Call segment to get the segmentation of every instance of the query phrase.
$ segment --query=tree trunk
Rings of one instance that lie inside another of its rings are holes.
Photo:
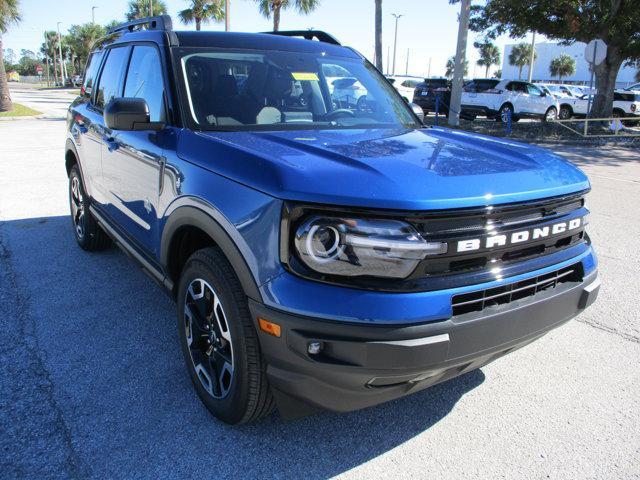
[[[488,75],[490,67],[490,65],[487,65],[485,71],[485,78],[489,78]]]
[[[613,98],[617,76],[624,59],[619,55],[617,48],[609,46],[605,60],[599,65],[595,67],[595,80],[597,91],[593,101],[590,117],[595,118],[606,118],[611,117],[613,106]]]
[[[196,16],[195,21],[196,31],[200,31],[201,29],[201,19],[197,17]]]
[[[54,84],[57,84],[58,82],[58,63],[55,53],[53,57],[54,65]]]
[[[0,112],[4,112],[13,110],[13,105],[11,100],[9,88],[5,69],[3,56],[4,57],[2,41],[2,37],[0,35]]]
[[[383,71],[383,58],[382,35],[382,0],[375,0],[375,63],[378,70]]]
[[[521,75],[523,66],[521,64],[519,67],[519,71],[518,80],[521,80]]]
[[[274,4],[273,17],[273,31],[279,31],[280,21],[281,6],[280,4],[276,4],[275,6]]]

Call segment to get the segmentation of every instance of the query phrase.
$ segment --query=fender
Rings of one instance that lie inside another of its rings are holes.
[[[89,189],[87,184],[85,180],[85,177],[79,154],[78,155],[77,149],[75,144],[71,138],[67,138],[65,146],[65,166],[67,177],[69,177],[71,168],[71,164],[67,156],[70,151],[75,156],[76,162],[80,171],[80,177],[84,191],[88,194],[89,198],[92,198],[91,189]]]
[[[165,272],[169,272],[169,251],[174,234],[182,227],[187,226],[197,227],[209,235],[224,254],[231,264],[247,296],[252,299],[261,302],[262,298],[256,280],[256,276],[247,262],[247,258],[242,252],[251,252],[244,240],[234,227],[219,211],[209,204],[199,199],[191,197],[182,197],[174,202],[167,210],[165,214],[168,218],[163,229],[161,238],[160,261]]]

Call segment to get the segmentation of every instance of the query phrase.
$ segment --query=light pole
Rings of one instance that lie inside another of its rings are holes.
[[[408,76],[409,61],[410,53],[410,49],[407,49],[406,65],[405,74],[406,75]]]
[[[225,31],[230,31],[230,0],[225,0]]]
[[[92,23],[95,24],[95,9],[99,8],[97,6],[93,6],[91,7],[92,11]]]
[[[390,73],[390,46],[388,46],[387,51],[387,55],[386,70],[386,74],[389,75]]]
[[[66,66],[64,65],[64,61],[62,53],[61,42],[62,40],[60,30],[60,26],[61,22],[57,22],[58,41],[60,61],[61,65],[61,74],[62,86],[64,87],[66,83]]]
[[[149,17],[153,17],[153,0],[149,0]]]
[[[395,17],[395,33],[394,46],[393,59],[393,63],[392,74],[395,75],[396,69],[396,59],[397,47],[398,25],[398,20],[404,15],[400,14],[393,14],[391,15]]]
[[[535,58],[535,40],[536,32],[534,31],[532,36],[531,53],[529,65],[528,80],[529,83],[533,82],[532,81],[532,77]]]

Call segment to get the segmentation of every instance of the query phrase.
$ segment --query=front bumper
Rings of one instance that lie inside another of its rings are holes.
[[[267,363],[267,374],[281,413],[286,418],[295,418],[318,410],[351,411],[395,399],[478,368],[501,356],[527,344],[574,317],[595,300],[600,289],[596,270],[592,270],[581,281],[563,284],[557,288],[537,293],[532,297],[449,318],[445,320],[419,324],[382,326],[328,321],[282,312],[251,301],[250,308],[260,336],[262,352]],[[281,325],[281,337],[271,336],[259,330],[256,318],[263,318]],[[318,354],[308,354],[308,345],[318,341],[322,348]]]

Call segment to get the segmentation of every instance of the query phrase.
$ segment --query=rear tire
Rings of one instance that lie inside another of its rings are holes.
[[[561,120],[567,120],[571,118],[573,113],[570,107],[569,107],[565,105],[560,107],[560,112],[559,110],[558,118]]]
[[[177,296],[178,310],[178,330],[180,342],[189,375],[201,401],[214,416],[229,424],[242,424],[257,421],[272,412],[276,406],[266,377],[266,365],[262,358],[258,337],[249,310],[246,296],[236,275],[225,256],[217,248],[208,248],[197,251],[189,258],[180,277]]]
[[[496,121],[506,124],[508,121],[509,114],[511,118],[512,123],[513,122],[514,116],[514,112],[513,107],[509,104],[504,104],[500,109],[498,114],[496,117]]]
[[[84,184],[82,179],[78,165],[74,164],[70,170],[69,179],[69,200],[72,224],[74,228],[75,237],[79,246],[87,251],[97,251],[102,250],[110,245],[110,240],[106,233],[103,231],[89,210],[89,200],[84,188]]]

